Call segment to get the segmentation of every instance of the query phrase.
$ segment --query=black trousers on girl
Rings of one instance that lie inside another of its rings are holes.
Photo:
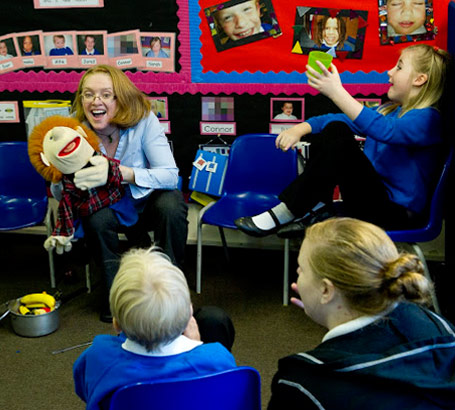
[[[303,216],[308,212],[318,203],[332,204],[333,190],[338,184],[342,198],[341,214],[370,222],[387,229],[405,229],[418,225],[421,221],[420,217],[410,212],[406,208],[391,201],[386,187],[369,160],[362,151],[352,132],[348,126],[341,122],[332,122],[319,134],[311,135],[307,140],[311,142],[309,158],[303,172],[280,194],[280,199],[297,218]]]

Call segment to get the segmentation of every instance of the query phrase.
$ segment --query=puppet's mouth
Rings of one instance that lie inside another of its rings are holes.
[[[61,157],[68,155],[75,151],[79,146],[81,141],[81,137],[78,136],[71,141],[59,152],[58,156]]]

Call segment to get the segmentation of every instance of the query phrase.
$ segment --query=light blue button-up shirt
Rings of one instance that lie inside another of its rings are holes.
[[[119,143],[114,158],[120,161],[121,165],[129,167],[134,170],[135,178],[135,184],[129,184],[130,193],[135,202],[147,197],[154,189],[176,189],[178,180],[178,169],[171,151],[169,143],[163,129],[155,115],[151,112],[147,117],[142,120],[135,126],[124,130],[120,130],[120,136]],[[106,154],[104,146],[100,145],[101,151]]]

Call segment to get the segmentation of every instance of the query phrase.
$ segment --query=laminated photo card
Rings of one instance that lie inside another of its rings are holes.
[[[141,53],[143,57],[143,62],[141,66],[141,70],[148,70],[160,72],[175,72],[175,33],[155,32],[140,32],[140,39]]]
[[[168,120],[168,102],[167,97],[157,96],[159,97],[150,97],[146,98],[150,101],[151,104],[151,108],[153,112],[157,117],[160,121],[163,120]]]
[[[270,120],[275,122],[304,122],[304,98],[271,98],[270,103]]]
[[[256,41],[281,35],[281,30],[271,0],[229,0],[204,9],[204,11],[210,30],[217,51],[223,51],[227,49],[251,43]]]
[[[334,9],[314,7],[304,7],[298,6],[296,10],[294,29],[294,35],[292,53],[299,54],[309,54],[310,51],[317,50],[328,53],[334,58],[354,58],[358,59],[362,58],[367,22],[368,12],[362,10],[340,9]]]
[[[8,34],[4,36],[0,36],[0,74],[19,69],[23,67],[22,59],[20,58],[18,49],[14,41],[14,34]]]
[[[120,69],[127,69],[135,67],[140,67],[142,64],[142,57],[140,51],[140,34],[139,30],[130,30],[126,31],[113,33],[107,35],[107,42],[109,62],[112,65]]]
[[[46,68],[57,68],[78,67],[78,62],[75,53],[76,46],[75,45],[75,41],[76,31],[67,31],[61,32],[44,32],[43,34],[45,55],[47,56]]]
[[[107,31],[76,31],[76,47],[79,66],[85,68],[100,64],[108,64],[107,47]]]
[[[379,30],[380,42],[382,45],[409,42],[432,40],[435,38],[436,32],[433,11],[433,0],[378,0],[379,20]]]
[[[17,33],[15,34],[15,38],[16,44],[18,48],[22,63],[25,68],[27,67],[42,66],[46,65],[46,58],[44,54],[43,34],[41,30],[32,31]]]

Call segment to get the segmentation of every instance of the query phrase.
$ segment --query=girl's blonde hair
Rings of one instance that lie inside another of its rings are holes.
[[[110,292],[110,307],[112,314],[128,338],[140,344],[150,351],[173,341],[185,330],[191,316],[191,303],[189,289],[184,275],[180,269],[173,265],[165,254],[152,248],[150,249],[134,249],[123,255],[118,272],[115,277]]]
[[[125,129],[134,126],[149,114],[150,110],[150,103],[145,94],[140,91],[122,70],[116,68],[108,65],[97,65],[86,71],[79,83],[73,104],[72,111],[77,119],[82,122],[86,120],[83,108],[82,96],[85,80],[91,75],[100,73],[109,75],[112,79],[113,89],[117,103],[117,111],[111,122],[121,128]]]
[[[418,303],[427,304],[430,300],[430,290],[432,285],[423,274],[423,265],[417,256],[407,253],[399,253],[394,243],[382,229],[370,223],[351,218],[337,218],[324,221],[311,226],[306,230],[305,241],[308,245],[306,257],[312,271],[316,277],[329,279],[343,295],[350,308],[368,315],[380,313],[398,301],[406,300]]]
[[[415,72],[425,74],[428,76],[426,83],[422,85],[418,94],[402,105],[400,116],[413,109],[418,109],[430,107],[438,108],[438,103],[443,94],[449,73],[450,60],[451,58],[449,53],[437,47],[424,44],[415,44],[402,50],[402,53],[412,53],[412,57],[411,61]],[[389,102],[379,107],[378,112],[386,115],[394,111],[398,108],[398,104]]]

